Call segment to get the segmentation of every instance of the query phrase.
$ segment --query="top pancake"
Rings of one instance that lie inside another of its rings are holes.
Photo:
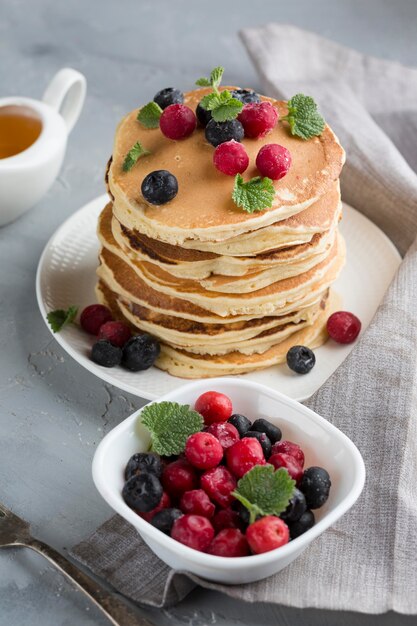
[[[123,225],[151,237],[174,244],[183,244],[186,240],[221,241],[272,224],[304,210],[323,195],[339,177],[344,160],[344,152],[332,130],[327,126],[321,135],[305,141],[291,135],[287,124],[278,122],[275,128],[263,138],[255,139],[244,138],[243,142],[251,163],[244,174],[244,180],[259,175],[255,165],[256,156],[260,148],[267,143],[277,143],[289,149],[292,157],[292,165],[287,175],[282,179],[274,182],[276,193],[272,208],[251,215],[235,205],[231,197],[235,178],[220,173],[212,164],[213,148],[205,139],[204,129],[199,128],[189,137],[180,141],[174,141],[165,137],[159,129],[146,129],[136,119],[138,110],[134,110],[121,121],[117,129],[108,180],[110,192],[114,197],[114,214]],[[158,169],[167,169],[177,177],[179,188],[177,196],[167,204],[160,206],[148,205],[141,194],[141,183],[147,174]],[[129,172],[123,172],[122,166],[125,156],[138,140],[152,154],[141,158]],[[209,89],[198,89],[185,94],[185,104],[194,109]],[[281,117],[287,114],[287,103],[262,97],[263,101],[269,100],[278,110]]]

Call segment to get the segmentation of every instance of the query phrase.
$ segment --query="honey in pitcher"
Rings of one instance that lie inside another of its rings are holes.
[[[37,112],[27,106],[19,105],[7,105],[0,107],[0,159],[7,158],[19,154],[31,146],[38,138],[42,130],[42,122]]]

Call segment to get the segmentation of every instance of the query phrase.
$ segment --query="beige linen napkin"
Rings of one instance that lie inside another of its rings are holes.
[[[242,31],[242,39],[260,75],[265,94],[287,98],[298,92],[313,95],[347,151],[347,161],[342,177],[343,198],[379,225],[406,256],[373,321],[344,363],[306,404],[344,431],[358,446],[365,460],[367,479],[363,494],[352,510],[321,536],[295,561],[283,571],[263,581],[241,586],[216,585],[187,574],[174,572],[155,557],[129,525],[116,515],[72,551],[73,555],[109,582],[120,592],[140,603],[162,606],[178,602],[197,584],[245,601],[264,601],[298,607],[309,607],[378,613],[393,610],[403,613],[417,613],[417,244],[413,243],[417,232],[417,174],[416,128],[417,124],[417,71],[393,63],[367,57],[315,35],[290,26],[273,25]]]

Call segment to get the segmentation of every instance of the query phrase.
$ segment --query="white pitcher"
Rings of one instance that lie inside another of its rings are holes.
[[[0,158],[0,227],[16,219],[39,201],[49,189],[58,175],[64,158],[68,136],[80,115],[86,95],[86,79],[81,73],[69,68],[63,68],[55,75],[45,91],[41,101],[24,97],[14,97],[0,98],[0,107],[12,105],[28,107],[41,122],[41,132],[35,142],[22,152],[6,158]]]

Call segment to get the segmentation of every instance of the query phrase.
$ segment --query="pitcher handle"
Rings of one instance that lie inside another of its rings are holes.
[[[67,126],[69,134],[77,121],[83,106],[86,94],[86,79],[82,73],[70,68],[63,68],[55,75],[47,87],[43,95],[43,101],[58,111],[64,119]]]

